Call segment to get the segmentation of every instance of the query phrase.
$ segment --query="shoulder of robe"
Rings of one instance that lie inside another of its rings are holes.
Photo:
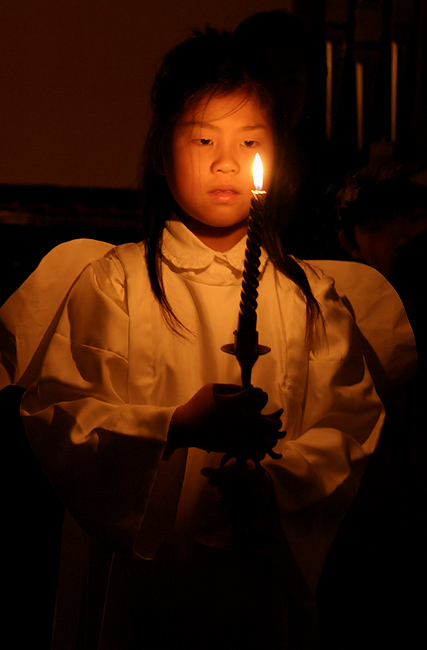
[[[51,250],[41,261],[36,269],[0,309],[0,389],[10,384],[28,387],[37,375],[39,364],[49,340],[49,336],[54,330],[64,301],[70,289],[85,268],[94,261],[102,257],[114,248],[113,244],[89,239],[79,239],[63,243]]]
[[[388,393],[415,376],[417,368],[417,354],[414,336],[401,299],[390,283],[375,269],[364,264],[350,261],[317,260],[308,262],[304,265],[309,269],[309,278],[313,274],[320,279],[324,278],[328,281],[353,317],[361,334],[365,357],[370,371],[380,396]]]

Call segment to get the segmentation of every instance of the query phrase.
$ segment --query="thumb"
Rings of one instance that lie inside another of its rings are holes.
[[[240,408],[252,413],[259,413],[266,405],[268,401],[268,395],[260,388],[255,388],[253,387],[246,389],[233,385],[215,384],[213,390],[214,398],[219,405],[229,406],[233,408]]]

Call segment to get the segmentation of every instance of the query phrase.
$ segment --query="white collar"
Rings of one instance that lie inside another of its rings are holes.
[[[221,252],[215,251],[207,246],[199,239],[177,218],[173,218],[166,222],[163,234],[163,245],[162,252],[165,259],[169,261],[176,267],[183,270],[201,270],[206,269],[216,262],[224,263],[234,270],[239,272],[243,272],[246,243],[246,237],[243,237],[236,245],[226,252]],[[262,249],[261,254],[260,271],[262,271],[267,261],[267,253]]]

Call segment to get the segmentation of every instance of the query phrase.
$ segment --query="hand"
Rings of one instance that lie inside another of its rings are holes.
[[[180,447],[195,447],[209,451],[223,452],[230,456],[237,456],[262,460],[285,434],[280,432],[282,409],[270,415],[262,415],[261,412],[268,400],[267,394],[259,388],[251,388],[243,390],[239,386],[228,384],[206,384],[187,402],[176,409],[171,421],[166,454]]]

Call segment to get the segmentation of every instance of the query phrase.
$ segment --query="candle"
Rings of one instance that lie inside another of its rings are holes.
[[[258,284],[264,211],[264,206],[267,192],[263,191],[263,171],[261,157],[256,153],[253,168],[253,173],[255,190],[252,190],[252,196],[249,216],[243,276],[237,329],[234,333],[235,339],[234,344],[229,344],[222,347],[223,351],[236,355],[241,369],[242,387],[247,388],[251,386],[251,377],[252,369],[259,355],[267,353],[270,348],[258,344],[258,333],[256,328],[257,318],[256,314],[258,293]]]

